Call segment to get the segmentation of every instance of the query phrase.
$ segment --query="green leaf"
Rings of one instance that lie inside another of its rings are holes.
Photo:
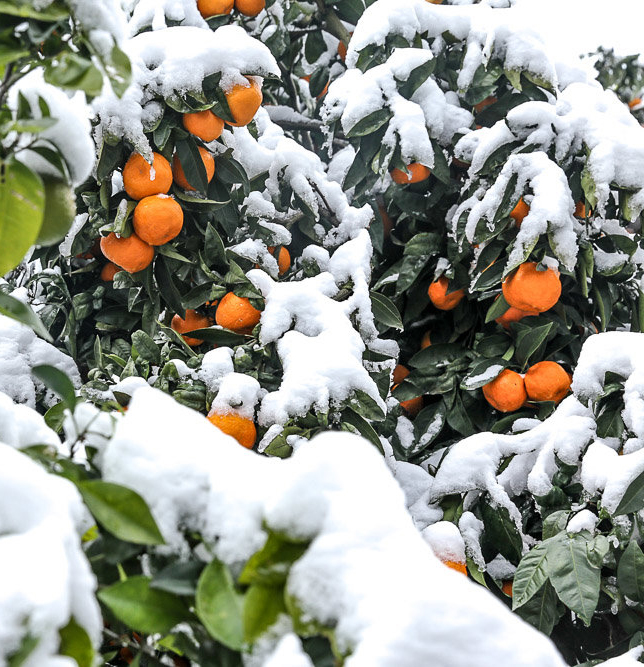
[[[512,608],[515,610],[522,606],[532,598],[541,588],[548,577],[547,566],[546,568],[547,548],[543,543],[536,546],[523,556],[516,570],[513,582],[513,593]]]
[[[446,344],[434,344],[419,351],[409,360],[409,366],[423,370],[433,370],[438,366],[445,365],[465,355],[466,351],[460,344],[454,343]]]
[[[500,554],[513,563],[519,563],[522,555],[522,539],[513,520],[510,516],[507,508],[500,506],[493,506],[486,501],[481,504],[481,514],[485,527],[486,537],[489,541]]]
[[[353,427],[361,435],[375,446],[384,456],[384,451],[378,435],[369,422],[365,420],[362,416],[350,408],[346,408],[342,414],[342,419],[341,428],[344,430],[352,430],[344,428],[345,424]]]
[[[474,364],[468,373],[461,382],[461,388],[467,391],[471,391],[487,384],[497,377],[500,372],[510,364],[502,358],[496,357],[481,359]]]
[[[23,259],[26,253],[35,242],[43,222],[44,204],[44,186],[40,177],[19,161],[0,161],[0,277],[15,268]]]
[[[518,334],[517,338],[515,354],[516,359],[524,366],[529,362],[530,358],[539,348],[546,339],[554,325],[553,321],[541,326],[527,328],[523,330]]]
[[[362,118],[349,129],[346,133],[347,138],[360,137],[374,133],[392,118],[393,114],[388,108],[384,107],[373,112]]]
[[[153,545],[164,544],[164,540],[154,520],[146,503],[138,493],[126,487],[100,480],[83,481],[77,485],[85,503],[96,520],[107,530],[115,536],[124,541],[136,544]]]
[[[147,361],[154,364],[159,365],[161,361],[161,354],[158,346],[148,334],[141,330],[137,330],[132,335],[132,343],[141,357]]]
[[[598,603],[600,587],[600,570],[590,563],[587,552],[587,539],[583,532],[572,535],[564,535],[559,539],[550,541],[548,545],[547,566],[550,580],[560,600],[573,611],[589,626]]]
[[[66,406],[65,402],[59,402],[48,409],[44,416],[47,426],[59,434],[62,430],[65,414]]]
[[[228,270],[229,266],[229,262],[226,256],[226,252],[224,244],[220,236],[212,224],[208,223],[206,229],[204,244],[203,258],[208,267],[218,269],[224,271]]]
[[[642,472],[630,483],[615,510],[614,516],[618,516],[624,514],[629,514],[640,511],[644,506],[644,472]]]
[[[176,144],[176,149],[180,164],[184,172],[187,182],[199,192],[205,194],[208,187],[207,173],[197,145],[190,136],[189,138],[177,141]]]
[[[27,635],[22,639],[21,644],[17,651],[11,653],[8,659],[7,667],[21,667],[29,658],[29,657],[37,647],[40,642],[40,638]]]
[[[0,14],[5,14],[23,18],[28,18],[35,19],[39,21],[54,22],[62,20],[69,19],[69,10],[65,7],[54,4],[51,7],[36,9],[32,3],[20,2],[13,0],[0,0]]]
[[[196,593],[198,579],[204,568],[204,563],[197,561],[188,561],[186,562],[178,561],[171,564],[156,574],[150,584],[150,588],[159,590],[163,590],[174,594],[188,596]]]
[[[150,588],[151,578],[139,575],[131,577],[99,591],[98,596],[99,600],[109,608],[116,617],[130,628],[136,631],[146,633],[167,633],[176,625],[190,618],[190,613],[180,598],[168,592]]]
[[[548,515],[543,521],[542,526],[542,534],[544,541],[560,533],[566,528],[570,514],[570,510],[558,510]]]
[[[617,580],[619,588],[626,596],[632,600],[640,602],[644,602],[644,554],[635,541],[631,541],[620,558],[617,569]]]
[[[173,274],[168,261],[164,256],[159,256],[155,264],[155,276],[164,300],[176,315],[177,313],[181,318],[185,318],[185,309],[182,302],[182,297],[174,281]]]
[[[586,200],[592,209],[596,208],[598,202],[595,182],[588,168],[587,164],[582,171],[581,182],[582,187]]]
[[[66,374],[53,366],[45,365],[32,367],[32,373],[45,384],[46,387],[51,390],[59,396],[65,404],[65,407],[73,411],[77,402],[76,391],[72,382]]]
[[[357,413],[364,418],[373,421],[380,421],[384,420],[386,416],[378,403],[370,395],[363,391],[355,388],[348,402],[350,407]]]
[[[523,606],[517,609],[517,614],[526,621],[546,635],[549,636],[558,620],[559,616],[557,609],[557,596],[555,590],[547,579],[542,588]]]
[[[486,324],[502,316],[510,307],[505,299],[502,294],[495,300],[488,310],[486,314],[485,321]]]
[[[280,614],[286,614],[286,606],[284,600],[284,592],[283,587],[271,587],[255,584],[248,589],[245,595],[243,613],[244,639],[248,642],[253,642],[268,630],[277,620]]]
[[[198,581],[196,596],[196,613],[210,635],[226,646],[234,650],[241,650],[244,642],[243,615],[243,598],[235,589],[232,577],[229,568],[223,563],[214,559],[205,569]]]
[[[402,331],[404,328],[400,314],[394,303],[387,297],[375,291],[370,291],[373,314],[376,321],[386,326],[395,328]]]
[[[45,81],[56,87],[83,91],[90,97],[98,96],[101,92],[103,87],[103,77],[100,71],[91,60],[71,51],[63,52],[63,53],[54,60],[47,63],[45,67]]]
[[[79,667],[93,667],[94,663],[95,654],[92,641],[85,629],[72,617],[68,624],[59,632],[60,636],[60,645],[58,651],[60,655],[70,657],[74,659]]]
[[[30,327],[35,333],[48,342],[54,342],[49,333],[36,313],[32,310],[30,306],[0,290],[0,313]],[[0,249],[0,256],[2,251]]]
[[[244,335],[223,328],[215,327],[186,331],[185,334],[217,345],[233,346],[242,344],[245,339]]]
[[[270,532],[264,546],[252,556],[247,562],[239,577],[239,583],[246,585],[255,584],[272,587],[280,586],[284,584],[289,571],[292,564],[302,556],[308,547],[308,543],[295,542],[288,540],[274,532]]]

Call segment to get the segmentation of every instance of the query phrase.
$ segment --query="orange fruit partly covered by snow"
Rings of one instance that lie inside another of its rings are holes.
[[[176,183],[185,190],[194,191],[195,189],[188,181],[179,158],[177,154],[175,153],[172,164],[172,172]],[[205,148],[201,147],[198,148],[206,173],[208,183],[211,181],[215,171],[215,165],[213,157]]]
[[[398,184],[407,184],[420,182],[425,180],[430,177],[431,172],[429,168],[419,163],[412,163],[406,166],[409,173],[405,173],[403,170],[396,168],[390,172],[393,181]]]
[[[216,139],[221,135],[224,125],[224,121],[209,110],[183,114],[182,121],[184,128],[193,135],[196,136],[206,142],[210,142]]]
[[[154,246],[162,245],[175,238],[180,232],[183,226],[183,210],[177,201],[166,195],[153,195],[140,200],[134,210],[133,217],[133,224],[136,234],[144,241]]]
[[[427,347],[431,346],[430,331],[426,331],[421,340],[420,344],[420,348],[423,349],[427,348]]]
[[[279,251],[277,259],[279,276],[287,272],[290,267],[291,263],[291,257],[288,249],[282,246]],[[276,247],[270,246],[266,249],[273,255]]]
[[[234,0],[197,0],[197,6],[199,11],[204,18],[208,18],[215,15],[228,14],[232,11],[234,4]]]
[[[112,282],[114,278],[115,274],[121,270],[117,265],[112,262],[109,262],[103,266],[100,275],[101,279],[106,282]]]
[[[488,402],[496,409],[501,412],[511,412],[521,408],[527,399],[527,394],[523,378],[520,374],[508,369],[504,369],[496,378],[482,387],[484,396]]]
[[[340,41],[337,48],[337,52],[343,62],[345,61],[347,53],[348,47],[348,46],[345,42],[341,41]],[[354,35],[351,31],[350,36]]]
[[[551,268],[542,271],[538,270],[536,262],[525,262],[503,281],[502,287],[503,295],[509,305],[524,311],[545,312],[554,306],[559,300],[562,289],[559,272]]]
[[[629,108],[632,109],[642,103],[642,99],[640,97],[636,97],[629,102],[628,105]]]
[[[515,220],[516,226],[520,229],[523,219],[528,215],[530,208],[526,202],[521,198],[511,212],[510,217]]]
[[[429,297],[433,305],[438,309],[447,311],[456,308],[465,295],[464,289],[455,290],[449,293],[447,291],[449,287],[449,281],[445,276],[441,276],[438,280],[433,282],[429,285],[428,292]]]
[[[512,598],[513,594],[513,581],[511,580],[505,580],[502,584],[502,592],[506,595]]]
[[[232,292],[228,292],[221,300],[217,308],[216,315],[216,323],[225,328],[240,333],[248,333],[260,322],[261,312],[252,306],[249,299],[245,297],[239,297]]]
[[[569,375],[560,364],[552,361],[542,361],[530,367],[526,373],[524,379],[526,391],[529,399],[535,401],[553,401],[558,404],[566,395],[570,391],[571,380]]]
[[[398,364],[395,368],[393,372],[392,383],[393,385],[397,385],[405,379],[410,373],[409,369],[402,364]]]
[[[235,9],[242,14],[249,17],[257,16],[265,7],[265,0],[234,0]]]
[[[224,93],[231,113],[234,119],[234,122],[227,121],[227,124],[238,127],[248,125],[254,117],[258,110],[262,102],[263,98],[261,87],[256,80],[246,77],[248,84],[235,84],[230,91]]]
[[[196,311],[192,309],[186,309],[185,314],[185,319],[175,314],[171,322],[171,328],[182,336],[187,345],[194,347],[203,343],[203,340],[184,335],[185,332],[206,328],[212,326],[212,321],[209,317],[200,314]]]
[[[467,576],[467,568],[465,563],[453,561],[447,560],[449,561],[442,561],[444,565],[450,568]],[[438,3],[433,3],[436,4]]]
[[[223,432],[233,437],[243,446],[249,449],[253,447],[256,437],[256,428],[252,420],[242,417],[238,414],[232,413],[221,414],[213,413],[206,418]]]
[[[157,194],[164,194],[168,192],[172,184],[173,179],[172,170],[168,161],[161,154],[154,152],[152,166],[147,162],[143,156],[137,153],[132,154],[124,166],[122,175],[124,188],[127,194],[135,200],[139,200],[145,197]]]
[[[423,397],[422,396],[418,397],[415,397],[411,399],[400,401],[401,406],[405,412],[409,417],[415,417],[420,411],[423,407],[424,403]],[[392,388],[395,389],[397,385]]]
[[[581,219],[586,218],[586,207],[584,201],[580,201],[576,203],[575,208],[574,216]],[[591,212],[589,209],[589,216]]]
[[[154,248],[150,245],[141,239],[134,233],[127,237],[119,237],[113,232],[107,236],[102,238],[100,244],[101,250],[106,258],[129,273],[135,273],[144,269],[151,264],[154,257]]]

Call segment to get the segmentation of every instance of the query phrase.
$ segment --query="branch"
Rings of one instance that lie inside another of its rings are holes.
[[[331,34],[341,41],[346,45],[349,43],[351,36],[348,30],[344,26],[342,22],[335,12],[332,7],[324,5],[324,0],[316,0],[316,3],[324,19],[324,28]]]

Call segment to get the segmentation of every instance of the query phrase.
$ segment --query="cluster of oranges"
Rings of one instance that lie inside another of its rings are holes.
[[[130,156],[123,169],[123,184],[127,195],[138,202],[134,210],[133,219],[134,232],[128,237],[120,237],[112,232],[100,242],[101,250],[110,263],[103,267],[101,277],[107,281],[112,280],[119,268],[130,273],[141,271],[151,264],[154,257],[154,247],[162,245],[172,240],[180,233],[183,226],[183,211],[179,203],[168,193],[173,184],[187,191],[196,190],[187,178],[180,160],[176,152],[172,159],[172,165],[163,155],[154,152],[151,165],[141,154],[135,153]],[[235,84],[225,95],[233,120],[227,124],[238,127],[247,125],[254,117],[262,102],[262,90],[255,79],[247,78],[245,84]],[[209,110],[184,114],[182,120],[185,130],[207,143],[219,138],[224,128],[224,121]],[[198,149],[209,182],[214,177],[215,163],[212,154],[201,145]]]
[[[265,0],[198,0],[197,6],[202,16],[206,19],[215,16],[231,14],[233,8],[242,15],[249,17],[256,17],[265,7]]]

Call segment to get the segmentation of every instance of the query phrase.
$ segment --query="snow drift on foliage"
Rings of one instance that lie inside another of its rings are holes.
[[[0,314],[0,391],[18,402],[35,408],[37,398],[42,394],[46,405],[49,406],[58,401],[31,372],[32,367],[45,364],[53,366],[67,374],[76,386],[80,386],[80,376],[76,365],[72,359],[52,345],[41,339],[28,327],[10,318]]]
[[[27,637],[39,638],[39,642],[22,665],[26,667],[60,667],[69,663],[56,657],[59,646],[59,630],[65,627],[72,618],[86,630],[95,645],[100,637],[101,623],[99,608],[94,596],[95,580],[81,547],[80,532],[88,525],[86,511],[73,484],[65,479],[48,474],[37,464],[11,447],[0,442],[0,564],[0,667],[6,667],[8,658],[19,649]]]
[[[565,665],[548,639],[509,612],[494,596],[441,564],[418,533],[404,507],[403,495],[376,449],[357,436],[337,433],[322,434],[300,448],[290,460],[267,459],[243,448],[209,424],[204,417],[180,405],[161,392],[143,388],[136,391],[127,414],[118,425],[114,437],[101,449],[99,462],[105,478],[133,488],[144,497],[171,548],[183,548],[182,530],[199,530],[217,557],[232,565],[246,560],[265,543],[267,528],[311,543],[304,555],[293,565],[286,586],[307,616],[334,628],[340,650],[350,653],[346,667],[415,667],[421,664],[440,664],[446,667],[507,665],[532,667]],[[279,649],[295,656],[293,647]]]

